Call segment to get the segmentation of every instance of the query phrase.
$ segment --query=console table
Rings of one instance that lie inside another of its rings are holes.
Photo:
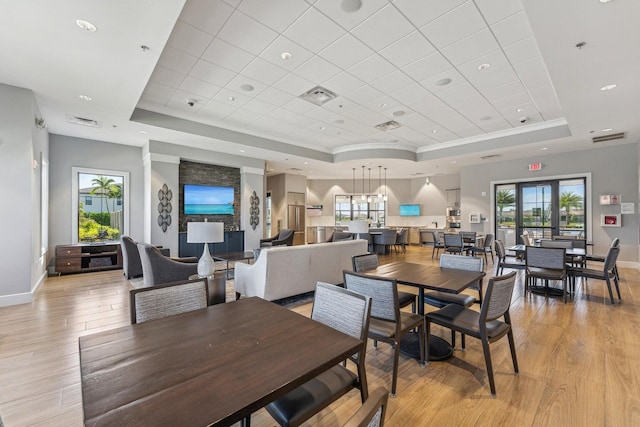
[[[209,251],[211,255],[244,252],[244,231],[224,231],[224,241],[219,243],[209,243]],[[203,243],[187,243],[187,232],[179,232],[179,257],[196,257],[200,258],[203,252]]]
[[[122,255],[120,243],[83,243],[71,245],[57,245],[55,249],[55,271],[60,274],[65,273],[72,273],[96,271],[118,269],[122,269]]]

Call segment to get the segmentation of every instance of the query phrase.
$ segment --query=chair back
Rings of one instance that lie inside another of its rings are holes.
[[[503,276],[496,276],[490,279],[487,288],[484,301],[481,307],[480,320],[480,328],[487,322],[498,319],[508,313],[511,302],[516,276],[516,272],[512,272]]]
[[[617,258],[619,254],[621,248],[617,247],[613,247],[609,249],[605,258],[604,266],[604,270],[605,272],[609,272],[613,270],[616,266]]]
[[[494,234],[490,233],[487,233],[484,239],[484,248],[487,249],[491,249],[492,247],[493,242],[494,238]]]
[[[448,254],[442,254],[439,261],[440,267],[444,268],[448,268],[461,270],[474,271],[483,271],[484,267],[484,259],[480,258],[460,256]]]
[[[396,243],[396,231],[388,229],[383,229],[380,235],[374,235],[374,242],[379,245],[392,245]]]
[[[500,260],[504,260],[506,256],[506,253],[503,242],[500,240],[496,240],[494,245],[495,249],[496,255]]]
[[[379,262],[378,255],[374,253],[366,253],[368,254],[356,255],[352,256],[352,263],[354,272],[360,272],[369,270],[373,270],[379,266]]]
[[[525,259],[526,267],[543,268],[557,270],[565,270],[566,268],[565,257],[566,249],[561,247],[543,247],[527,246],[525,252]]]
[[[132,324],[145,322],[200,309],[207,308],[208,294],[207,280],[203,278],[191,281],[186,281],[164,284],[151,287],[130,290],[130,311]]]
[[[610,247],[614,248],[615,247],[619,247],[619,238],[615,238],[612,242]]]
[[[530,237],[529,238],[528,234],[523,234],[519,237],[521,237],[522,243],[526,246],[532,246],[532,243]]]
[[[395,279],[391,279],[366,275],[357,273],[349,272],[345,270],[343,273],[345,288],[367,296],[371,298],[371,316],[380,319],[387,320],[393,322],[398,322],[400,317],[397,289],[397,285]]]
[[[369,297],[335,285],[322,282],[317,282],[311,316],[312,319],[352,337],[366,342],[368,335],[370,313],[371,311],[371,300]]]
[[[347,422],[343,427],[383,427],[384,423],[389,392],[383,388],[378,388],[371,393],[369,397]]]
[[[406,244],[407,236],[407,231],[409,231],[405,228],[403,228],[398,232],[397,233],[396,240],[396,244]]]
[[[134,278],[143,275],[141,260],[136,241],[134,241],[130,236],[121,236],[120,240],[121,242],[121,246],[123,265],[123,272],[127,279]]]
[[[460,231],[459,233],[461,236],[464,242],[471,243],[475,243],[477,234],[475,231]]]
[[[441,242],[440,236],[439,232],[435,231],[432,231],[434,245],[442,243]]]
[[[275,240],[287,242],[286,243],[287,246],[291,246],[293,244],[294,234],[295,230],[289,229],[284,229],[279,232],[278,236],[279,237]]]
[[[445,233],[444,236],[444,243],[445,247],[463,247],[463,239],[461,234],[457,233]]]
[[[574,241],[572,240],[555,240],[541,239],[540,242],[540,247],[547,248],[562,248],[569,249],[574,247],[573,245]]]
[[[552,240],[571,240],[578,239],[578,236],[576,235],[553,235],[552,238]]]
[[[355,234],[349,232],[335,231],[332,236],[331,241],[333,242],[349,240],[353,240],[355,235]]]

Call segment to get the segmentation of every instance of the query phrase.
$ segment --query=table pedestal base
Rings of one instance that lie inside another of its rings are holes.
[[[528,290],[533,293],[539,295],[551,296],[558,297],[562,297],[564,293],[562,289],[546,286],[529,286]]]
[[[435,361],[444,360],[449,358],[453,355],[453,350],[450,344],[445,340],[437,336],[430,336],[430,354],[429,361]],[[400,352],[405,355],[420,360],[420,355],[419,338],[418,333],[409,333],[402,337],[400,345]]]

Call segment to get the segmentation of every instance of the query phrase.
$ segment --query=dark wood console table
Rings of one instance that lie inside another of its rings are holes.
[[[55,271],[60,274],[65,273],[71,273],[86,272],[117,269],[121,269],[123,264],[120,243],[112,242],[108,243],[84,243],[69,245],[57,245],[55,249]]]
[[[209,244],[210,255],[244,252],[244,230],[238,231],[224,231],[224,242]],[[203,243],[187,243],[187,232],[179,232],[179,257],[196,257],[200,258],[203,252]]]

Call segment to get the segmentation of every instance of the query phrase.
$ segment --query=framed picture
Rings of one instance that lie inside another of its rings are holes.
[[[600,195],[600,205],[616,205],[620,204],[621,200],[621,199],[619,194],[604,194]]]
[[[621,203],[621,214],[634,214],[635,212],[635,204],[633,203]]]
[[[481,221],[481,219],[480,214],[476,213],[471,213],[469,216],[469,222],[472,223],[480,223]]]
[[[601,214],[601,226],[606,227],[621,227],[621,214]]]

